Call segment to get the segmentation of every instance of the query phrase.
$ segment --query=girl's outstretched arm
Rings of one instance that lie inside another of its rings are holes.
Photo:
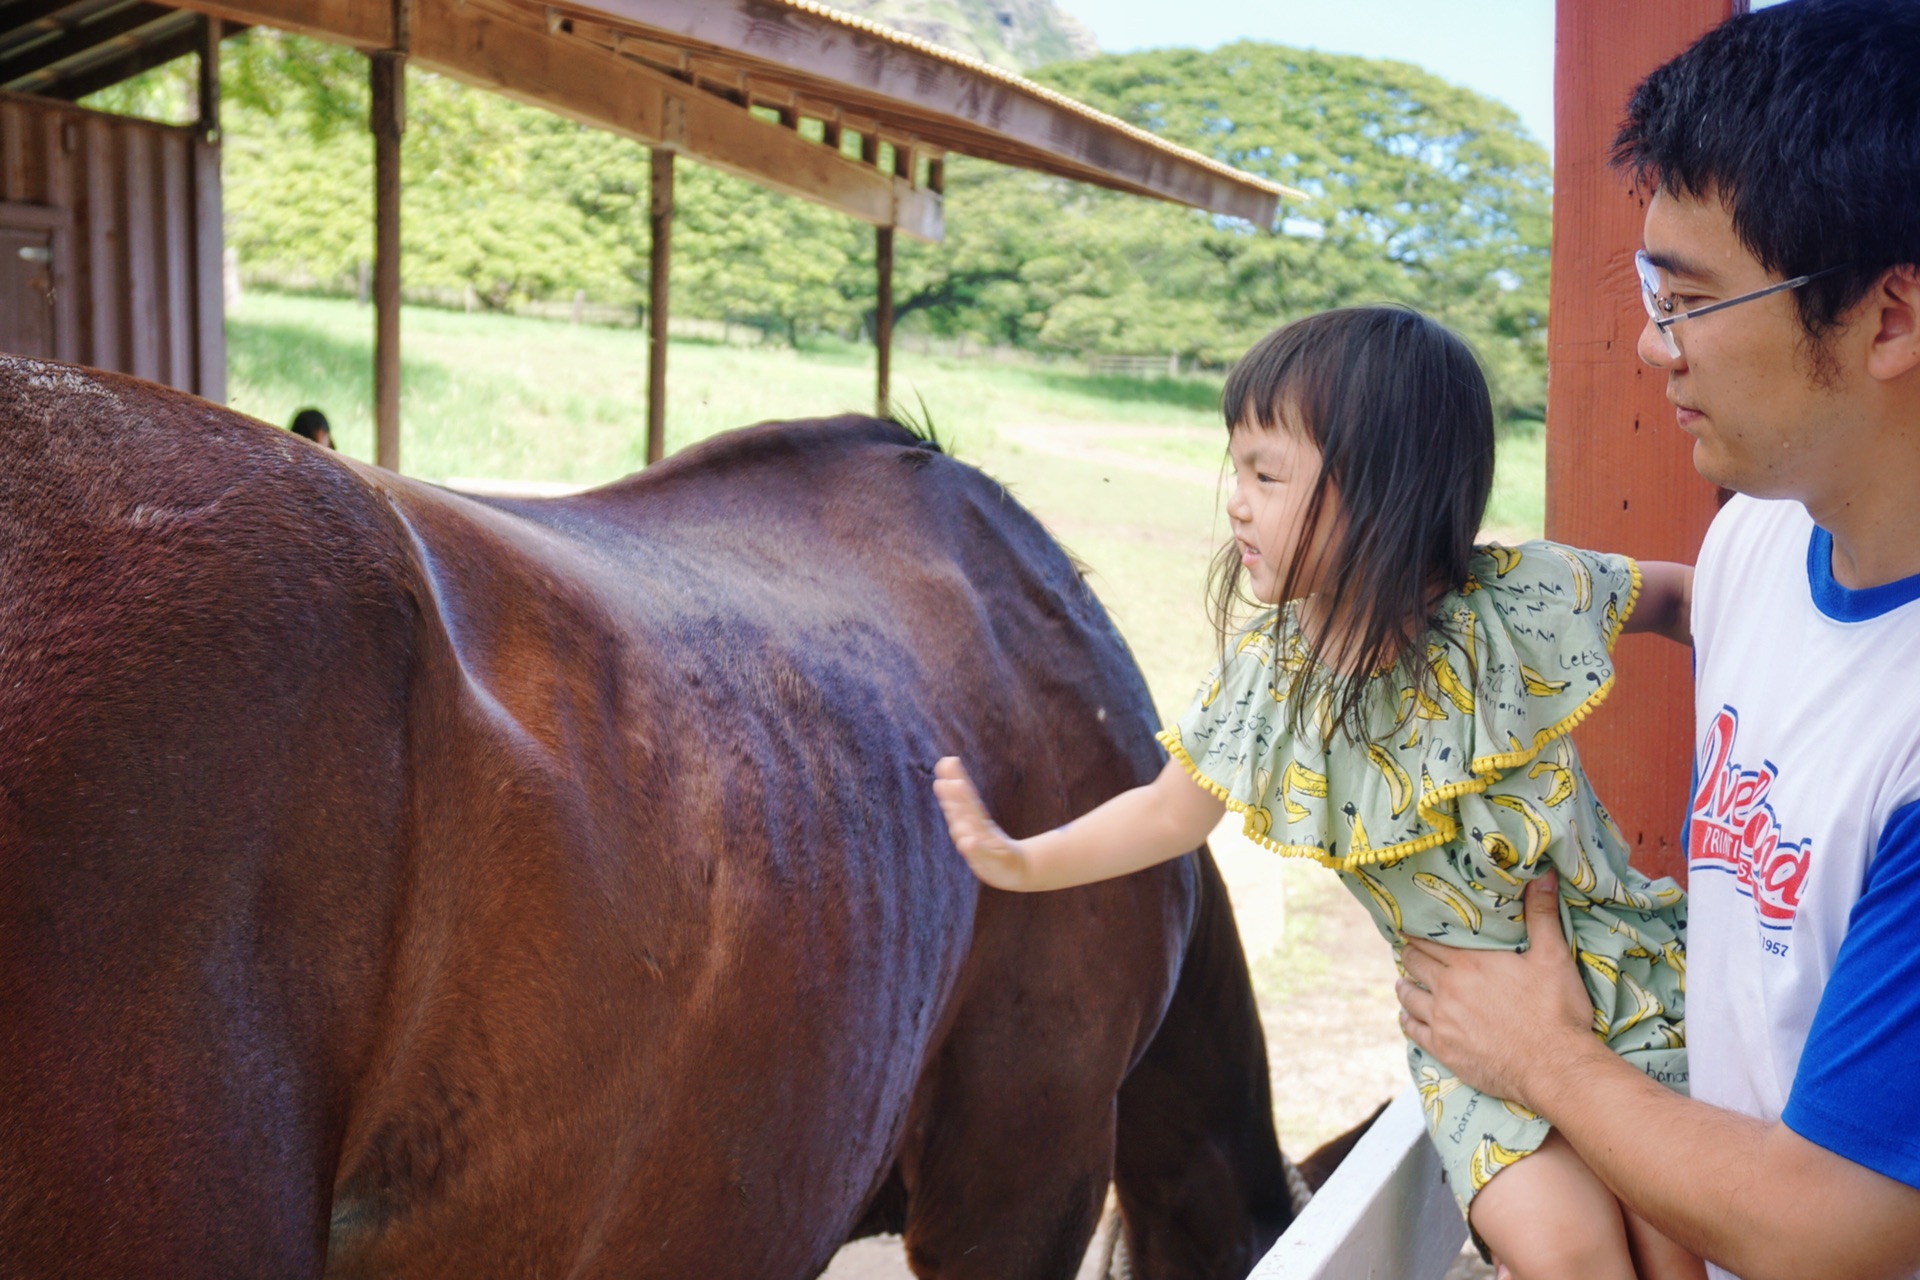
[[[1065,826],[1024,839],[1012,839],[992,821],[958,758],[945,757],[936,764],[935,793],[947,819],[954,843],[980,880],[998,889],[1026,892],[1070,887],[1120,876],[1189,853],[1204,840],[1225,813],[1225,805],[1198,785],[1172,760],[1152,783],[1126,791]]]
[[[1650,632],[1662,635],[1681,644],[1691,646],[1691,598],[1694,570],[1692,566],[1673,562],[1640,561],[1641,589],[1638,604],[1622,629],[1627,632]]]

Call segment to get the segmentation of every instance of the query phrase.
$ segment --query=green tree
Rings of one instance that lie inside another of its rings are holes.
[[[986,299],[948,281],[1018,280],[997,317],[944,314],[946,325],[988,322],[1043,346],[1068,350],[1167,351],[1224,364],[1279,322],[1328,307],[1383,300],[1419,306],[1462,331],[1482,352],[1504,412],[1538,413],[1544,404],[1545,323],[1550,217],[1550,171],[1544,152],[1507,108],[1409,65],[1245,42],[1210,52],[1175,50],[1112,56],[1044,68],[1036,77],[1067,94],[1177,142],[1310,194],[1305,202],[1287,202],[1280,234],[1114,193],[956,162],[947,205],[954,246],[910,252],[914,297],[953,294],[976,309]]]

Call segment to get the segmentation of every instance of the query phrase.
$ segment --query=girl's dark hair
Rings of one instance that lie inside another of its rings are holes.
[[[1343,520],[1333,534],[1319,588],[1326,629],[1302,637],[1313,660],[1288,678],[1276,656],[1274,678],[1288,682],[1290,724],[1297,733],[1325,690],[1331,720],[1357,741],[1365,741],[1363,705],[1370,674],[1398,665],[1422,688],[1432,688],[1432,670],[1421,638],[1432,628],[1448,631],[1447,621],[1430,616],[1440,594],[1462,587],[1492,485],[1495,449],[1492,403],[1486,380],[1470,348],[1449,329],[1406,307],[1376,306],[1328,311],[1292,323],[1262,338],[1229,373],[1221,404],[1229,433],[1247,429],[1304,430],[1323,454],[1299,540],[1285,572],[1275,639],[1299,585],[1330,494],[1336,494]],[[1230,541],[1216,557],[1210,577],[1211,612],[1223,654],[1248,604],[1237,545]]]

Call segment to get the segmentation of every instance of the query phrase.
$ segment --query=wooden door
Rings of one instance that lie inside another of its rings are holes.
[[[44,358],[54,356],[54,325],[53,241],[51,230],[13,226],[0,223],[0,352]]]

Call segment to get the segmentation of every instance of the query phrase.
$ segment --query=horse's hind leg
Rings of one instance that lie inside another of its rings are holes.
[[[907,1196],[905,1238],[910,1266],[924,1280],[1072,1280],[1096,1228],[1113,1170],[1116,1096],[1145,1036],[1169,998],[1174,967],[1153,935],[1173,932],[1184,880],[1173,870],[1052,895],[985,895],[976,918],[974,947],[947,1025],[921,1077],[896,1159]]]
[[[1162,1280],[1240,1280],[1293,1218],[1286,1166],[1274,1135],[1266,1053],[1258,1013],[1224,885],[1208,853],[1196,859],[1201,875],[1199,912],[1173,999],[1149,1048],[1119,1094],[1115,1184],[1137,1273]]]
[[[950,1041],[902,1146],[901,1165],[909,1196],[905,1236],[909,1266],[921,1280],[1072,1280],[1097,1226],[1111,1172],[1113,1148],[1112,1081],[1103,1092],[1078,1080],[1035,1078],[1026,1068],[1048,1069],[1027,1052],[993,1053],[969,1036],[961,1044]]]

